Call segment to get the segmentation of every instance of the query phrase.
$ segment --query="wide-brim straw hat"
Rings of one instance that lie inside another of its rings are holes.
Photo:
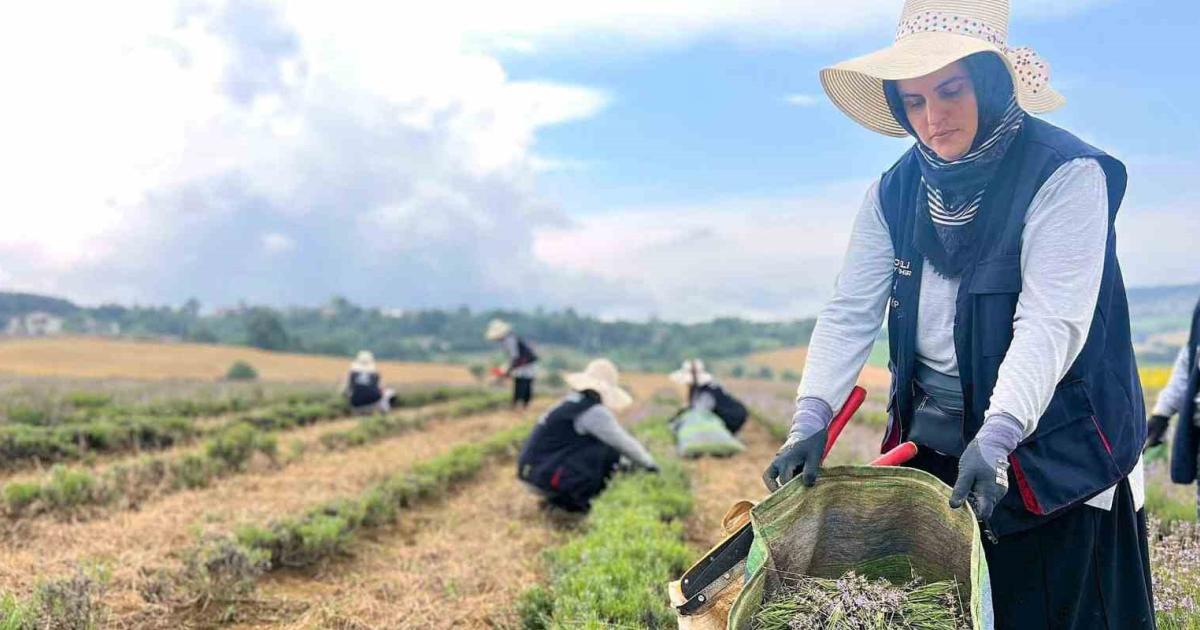
[[[1000,56],[1012,77],[1017,103],[1024,111],[1035,114],[1049,112],[1065,104],[1066,99],[1049,85],[1050,67],[1030,47],[1008,48],[1009,0],[907,0],[902,11],[895,41],[890,47],[822,69],[819,78],[827,95],[844,113],[869,129],[893,137],[904,137],[908,133],[895,119],[884,92],[883,81],[911,79],[927,75],[975,53],[990,52]]]
[[[498,341],[502,339],[512,332],[512,326],[505,321],[498,319],[493,319],[488,325],[485,334],[485,338],[489,341]]]
[[[371,352],[364,350],[358,352],[355,359],[351,364],[351,369],[355,371],[364,372],[372,372],[376,371],[377,367],[375,359]]]
[[[707,385],[713,381],[712,375],[706,371],[703,361],[699,359],[684,360],[679,370],[673,372],[669,375],[669,379],[673,382],[679,385]]]
[[[617,368],[610,360],[602,358],[591,361],[583,372],[569,374],[564,378],[570,388],[576,391],[594,390],[600,395],[603,404],[613,410],[618,412],[628,407],[633,401],[632,396],[619,386],[619,373]]]

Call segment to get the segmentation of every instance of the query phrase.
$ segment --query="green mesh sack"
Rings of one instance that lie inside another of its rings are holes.
[[[673,421],[679,455],[683,457],[699,457],[707,455],[721,457],[734,455],[744,450],[744,445],[729,432],[723,420],[710,411],[692,408],[682,412]]]
[[[750,630],[753,618],[767,595],[780,585],[779,575],[797,575],[836,579],[851,570],[872,579],[881,577],[901,585],[916,575],[928,582],[957,580],[965,610],[969,609],[973,629],[991,630],[994,626],[987,566],[977,525],[970,508],[952,509],[948,506],[950,488],[928,473],[909,468],[850,466],[824,469],[817,483],[811,488],[796,482],[787,484],[751,510],[751,521],[755,539],[747,558],[748,581],[732,607],[727,624],[729,630]]]

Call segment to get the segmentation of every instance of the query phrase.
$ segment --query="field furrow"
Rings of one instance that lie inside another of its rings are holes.
[[[519,424],[527,415],[504,411],[449,423],[437,423],[422,431],[398,436],[357,449],[318,453],[280,471],[258,471],[226,479],[214,487],[174,494],[138,512],[121,512],[104,519],[83,523],[57,522],[45,519],[9,524],[1,540],[6,561],[0,568],[0,590],[19,593],[29,592],[38,576],[52,576],[70,573],[77,564],[99,561],[111,568],[112,580],[106,600],[117,618],[146,606],[137,593],[138,568],[170,565],[172,553],[191,545],[198,535],[226,532],[245,522],[265,522],[277,516],[298,513],[335,498],[357,494],[372,483],[419,460],[443,454],[459,444],[468,443]]]

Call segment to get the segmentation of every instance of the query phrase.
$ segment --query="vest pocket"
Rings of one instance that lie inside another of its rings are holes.
[[[1010,346],[1013,334],[1013,318],[1022,286],[1019,254],[992,256],[978,263],[969,282],[968,292],[972,295],[973,307],[973,320],[971,325],[979,331],[980,349],[983,356],[995,356],[1004,355]]]
[[[1121,474],[1112,456],[1109,438],[1105,436],[1096,418],[1084,381],[1076,380],[1059,386],[1035,433],[1018,447],[1010,457],[1012,482],[1011,487],[1018,492],[1026,510],[1036,515],[1046,515],[1088,498],[1120,481]]]

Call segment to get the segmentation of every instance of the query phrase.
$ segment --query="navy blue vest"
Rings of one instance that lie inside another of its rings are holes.
[[[1176,428],[1171,460],[1171,478],[1174,483],[1186,484],[1198,480],[1197,458],[1200,453],[1200,429],[1195,426],[1194,420],[1196,412],[1196,397],[1200,390],[1200,372],[1197,368],[1197,350],[1200,346],[1200,303],[1198,303],[1193,316],[1190,336],[1187,347],[1189,353],[1188,362],[1188,370],[1187,393],[1180,410]]]
[[[1126,189],[1126,170],[1119,161],[1088,145],[1066,131],[1029,116],[989,188],[975,221],[980,221],[978,257],[964,270],[956,303],[954,339],[964,397],[963,439],[969,442],[982,425],[1001,363],[1013,339],[1013,319],[1022,285],[1020,255],[1025,216],[1038,189],[1063,163],[1078,158],[1098,159],[1107,177],[1110,218],[1103,277],[1090,333],[1079,356],[1058,385],[1036,431],[1020,444],[1010,459],[1010,491],[996,509],[989,525],[999,535],[1030,529],[1115,484],[1133,469],[1145,440],[1144,402],[1132,347],[1126,294],[1116,254],[1113,223]],[[881,177],[880,200],[896,255],[888,319],[890,354],[893,376],[885,450],[906,437],[914,396],[915,351],[921,276],[924,260],[914,245],[914,218],[925,206],[915,146]]]
[[[538,357],[532,349],[522,338],[518,337],[517,342],[518,355],[511,362],[511,368],[517,368],[537,361]]]
[[[573,394],[549,411],[536,425],[522,448],[517,461],[518,477],[544,490],[550,491],[559,489],[555,477],[561,465],[572,458],[575,453],[599,441],[591,435],[580,435],[574,428],[575,420],[587,410],[601,402],[598,395],[592,392]]]

